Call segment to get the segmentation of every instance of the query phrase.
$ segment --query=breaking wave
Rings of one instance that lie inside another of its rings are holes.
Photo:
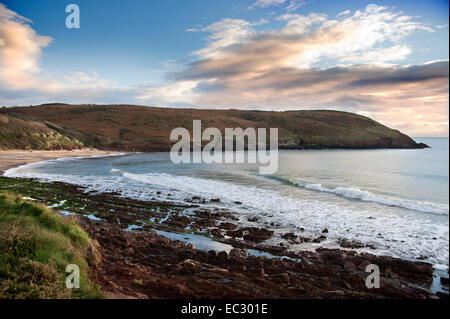
[[[408,209],[420,212],[441,215],[449,215],[449,205],[438,204],[424,201],[418,201],[399,198],[390,196],[375,194],[369,191],[362,190],[355,187],[340,187],[332,188],[326,187],[321,184],[307,184],[294,180],[290,180],[290,184],[309,190],[328,193],[344,197],[350,199],[359,200],[367,202],[371,202],[383,205]]]

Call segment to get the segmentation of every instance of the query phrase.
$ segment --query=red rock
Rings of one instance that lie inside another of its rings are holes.
[[[344,267],[344,269],[348,271],[352,271],[356,269],[357,268],[355,264],[351,262],[345,262]]]
[[[232,259],[241,259],[245,257],[245,253],[240,249],[234,248],[230,251],[229,256]]]

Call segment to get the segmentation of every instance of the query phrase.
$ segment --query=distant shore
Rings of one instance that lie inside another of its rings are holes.
[[[52,151],[30,150],[0,150],[0,175],[5,171],[9,169],[17,166],[49,160],[61,158],[79,157],[86,156],[107,155],[120,153],[113,151],[104,151],[91,148],[83,148],[83,149],[67,151],[65,150]]]

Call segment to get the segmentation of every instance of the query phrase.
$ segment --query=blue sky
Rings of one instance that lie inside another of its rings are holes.
[[[0,15],[0,65],[3,71],[0,105],[20,105],[45,103],[54,101],[76,103],[122,103],[176,107],[267,109],[273,110],[330,108],[354,112],[369,116],[415,135],[448,135],[448,84],[448,1],[377,1],[273,0],[175,0],[157,1],[133,0],[129,1],[85,0],[72,1],[36,0],[5,0]],[[68,29],[65,25],[65,6],[71,3],[78,4],[81,14],[81,29]]]

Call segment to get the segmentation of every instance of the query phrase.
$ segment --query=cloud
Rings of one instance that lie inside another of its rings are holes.
[[[126,88],[118,89],[113,87],[113,81],[103,79],[94,71],[88,73],[79,71],[68,74],[60,78],[51,77],[40,67],[40,59],[43,54],[43,49],[51,44],[53,40],[51,37],[39,35],[30,25],[32,21],[19,15],[0,4],[0,103],[10,105],[26,103],[34,103],[38,102],[47,103],[49,99],[67,102],[76,101],[84,104],[86,100],[102,98],[113,102],[113,98],[119,99],[118,92],[129,98],[137,93],[131,93],[134,89]]]
[[[205,47],[192,53],[199,58],[180,71],[169,73],[167,84],[149,89],[143,88],[137,98],[142,101],[172,104],[181,101],[198,107],[268,109],[314,109],[321,108],[345,110],[368,115],[394,127],[407,128],[407,133],[423,135],[421,130],[440,131],[448,124],[448,60],[418,65],[398,66],[392,62],[404,60],[414,49],[400,42],[414,32],[433,32],[433,29],[400,12],[395,12],[383,7],[369,5],[366,10],[343,14],[339,18],[331,19],[327,15],[313,13],[308,15],[286,14],[276,18],[286,24],[281,28],[274,30],[256,31],[252,24],[243,20],[224,19],[200,30],[210,33]],[[417,126],[406,125],[404,119],[416,118]]]
[[[340,12],[337,16],[349,15],[351,12],[350,10],[347,10]]]
[[[52,38],[38,35],[27,23],[31,21],[6,8],[3,4],[0,4],[0,75],[2,82],[14,88],[20,88],[32,85],[38,81],[37,75],[41,72],[38,62],[43,50],[41,49],[51,44]]]
[[[307,4],[305,0],[256,0],[250,7],[249,5],[249,9],[252,9],[257,7],[264,8],[275,6],[282,6],[288,11],[293,11]]]

